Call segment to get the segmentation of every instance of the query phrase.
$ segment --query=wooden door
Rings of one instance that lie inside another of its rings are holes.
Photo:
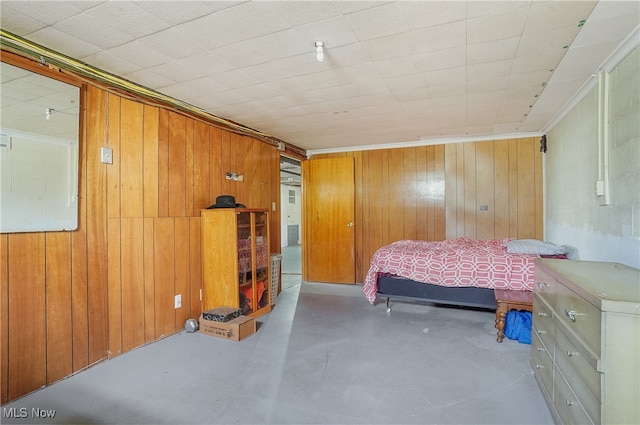
[[[354,165],[353,158],[344,157],[304,161],[302,165],[303,193],[303,279],[308,281],[351,284],[355,284],[355,204]]]

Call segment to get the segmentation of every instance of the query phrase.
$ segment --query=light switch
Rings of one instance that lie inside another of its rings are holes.
[[[112,164],[113,162],[113,153],[112,148],[106,147],[101,147],[101,162],[105,164]]]

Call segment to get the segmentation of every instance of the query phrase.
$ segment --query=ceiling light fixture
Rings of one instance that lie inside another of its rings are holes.
[[[316,52],[316,57],[317,61],[322,62],[324,59],[324,43],[321,41],[317,41],[315,42]]]

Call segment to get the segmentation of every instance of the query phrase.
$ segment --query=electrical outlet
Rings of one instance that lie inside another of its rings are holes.
[[[181,307],[181,294],[177,294],[179,295],[175,295],[175,309],[177,309]]]

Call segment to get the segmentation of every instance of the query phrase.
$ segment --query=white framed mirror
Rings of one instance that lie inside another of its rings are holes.
[[[80,100],[80,88],[76,86],[0,61],[1,88],[0,141],[0,233],[56,231],[74,231],[78,225],[79,122]]]

